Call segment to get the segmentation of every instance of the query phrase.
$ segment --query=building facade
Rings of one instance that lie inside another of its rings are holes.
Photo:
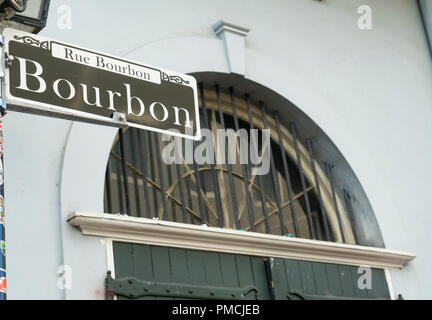
[[[430,299],[430,226],[428,195],[432,172],[427,164],[432,153],[432,76],[431,53],[426,30],[431,27],[431,5],[425,1],[392,0],[258,1],[170,1],[161,3],[134,1],[129,8],[115,1],[97,2],[51,0],[48,25],[39,35],[143,63],[193,75],[198,80],[202,126],[214,132],[218,129],[270,129],[270,166],[267,174],[254,176],[251,165],[195,163],[163,164],[161,135],[133,129],[122,129],[12,112],[4,117],[4,153],[8,288],[8,299],[105,299],[107,288],[121,297],[173,296],[156,288],[179,282],[200,292],[195,297],[216,298],[228,295],[280,299],[337,297]],[[150,294],[130,290],[122,295],[112,278],[132,277],[155,284]],[[358,284],[362,266],[372,267],[372,287],[363,292]],[[276,283],[287,283],[272,290],[264,283],[269,274]],[[247,273],[253,274],[251,281],[240,278]],[[263,152],[263,139],[255,147]],[[335,278],[340,288],[330,288]],[[200,142],[195,142],[191,150],[199,148]]]

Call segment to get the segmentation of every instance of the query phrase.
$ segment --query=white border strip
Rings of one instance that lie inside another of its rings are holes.
[[[106,239],[106,243],[105,241],[106,247],[107,266],[107,270],[109,270],[111,271],[111,275],[114,279],[115,277],[115,270],[114,259],[113,248],[113,244],[111,239]]]
[[[75,212],[67,220],[73,226],[79,228],[84,235],[103,237],[118,241],[209,251],[222,252],[258,256],[284,258],[329,263],[386,269],[395,268],[400,269],[407,263],[415,258],[415,254],[378,248],[314,240],[295,238],[219,228],[164,221],[120,215],[101,213]]]
[[[386,269],[383,271],[385,272],[385,276],[389,291],[391,300],[396,300],[396,296],[393,285],[393,282],[392,282],[390,270]]]

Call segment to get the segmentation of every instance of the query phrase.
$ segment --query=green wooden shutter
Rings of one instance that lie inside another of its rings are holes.
[[[372,269],[372,288],[360,290],[357,283],[361,274],[357,274],[358,267],[276,258],[269,258],[192,250],[117,242],[113,242],[115,278],[107,277],[106,284],[109,295],[116,294],[119,299],[281,299],[390,299],[384,270]]]
[[[114,242],[113,246],[115,271],[116,279],[107,278],[107,290],[118,295],[118,299],[156,299],[160,298],[167,299],[187,298],[194,299],[267,299],[271,298],[266,276],[265,263],[262,258],[239,255],[154,246]]]
[[[359,267],[332,264],[273,258],[269,258],[266,263],[272,295],[274,299],[304,300],[315,299],[389,299],[390,297],[384,270],[371,268],[371,278],[372,289],[360,289],[357,283],[361,274],[357,273]]]

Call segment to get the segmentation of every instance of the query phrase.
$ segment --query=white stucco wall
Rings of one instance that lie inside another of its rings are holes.
[[[137,7],[129,11],[116,1],[103,1],[103,11],[97,15],[101,2],[52,0],[48,25],[41,35],[182,72],[212,71],[227,72],[227,65],[223,46],[212,30],[212,24],[222,18],[251,29],[246,40],[246,77],[272,89],[291,101],[308,115],[327,133],[349,162],[366,191],[377,217],[387,248],[414,252],[418,257],[403,270],[392,272],[394,290],[407,298],[432,298],[429,289],[432,285],[430,266],[432,259],[429,248],[432,220],[428,198],[432,176],[429,164],[432,153],[432,76],[432,65],[416,2],[404,0],[336,0],[319,2],[310,0],[258,1],[175,1],[153,2],[132,1]],[[80,124],[71,126],[71,122],[11,113],[5,119],[5,154],[7,234],[9,298],[61,298],[66,296],[57,287],[57,268],[62,262],[73,266],[73,288],[66,293],[67,298],[101,298],[102,283],[97,285],[103,277],[98,267],[106,270],[105,249],[98,239],[83,239],[80,233],[65,224],[64,217],[72,210],[102,210],[103,173],[114,129]],[[357,29],[357,7],[367,3],[372,7],[373,30]],[[59,29],[57,9],[62,5],[69,5],[72,10],[72,30]],[[80,266],[81,261],[94,262],[91,268]],[[89,161],[79,161],[82,154]]]
[[[4,120],[4,140],[8,142],[4,149],[5,187],[7,263],[7,275],[9,298],[57,299],[61,297],[57,285],[57,270],[61,260],[61,250],[59,222],[59,195],[61,170],[63,154],[70,122],[36,117],[29,115],[9,112]]]

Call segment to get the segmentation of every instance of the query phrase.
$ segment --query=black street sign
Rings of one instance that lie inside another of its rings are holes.
[[[10,110],[115,126],[125,125],[197,140],[200,139],[199,117],[196,81],[192,76],[145,65],[67,44],[11,29],[5,29],[4,35],[6,59],[5,64],[5,84],[3,98]]]

